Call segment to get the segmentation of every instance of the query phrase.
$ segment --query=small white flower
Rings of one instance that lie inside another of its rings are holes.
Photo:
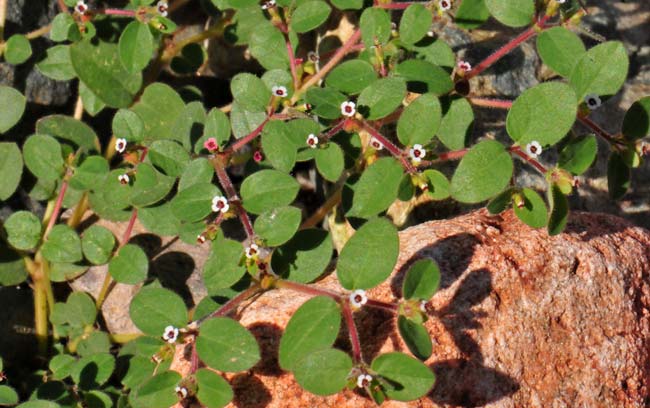
[[[356,111],[356,105],[354,102],[350,101],[346,101],[341,104],[341,112],[344,116],[351,117],[355,115]]]
[[[318,54],[317,53],[313,51],[309,51],[307,54],[307,59],[313,63],[315,63],[314,64],[318,62],[320,58]]]
[[[362,374],[357,377],[357,386],[360,388],[365,388],[365,387],[370,385],[373,379],[372,375],[366,374]]]
[[[202,244],[206,242],[206,238],[203,234],[199,234],[198,236],[197,234],[197,242],[198,244]]]
[[[287,96],[287,88],[283,86],[273,86],[272,88],[272,92],[276,97],[280,97],[283,98]]]
[[[459,70],[464,72],[468,72],[471,71],[472,67],[470,63],[466,61],[459,61],[457,65]]]
[[[166,327],[165,328],[162,335],[162,339],[171,344],[171,343],[175,343],[178,337],[179,333],[179,329],[171,325],[170,325]]]
[[[422,299],[419,306],[421,311],[425,313],[426,313],[426,311],[427,301],[423,300]]]
[[[226,213],[229,209],[229,204],[227,198],[223,196],[215,196],[212,200],[212,210],[213,212],[217,212]]]
[[[156,6],[158,12],[161,16],[166,17],[168,14],[168,3],[165,1],[159,1]]]
[[[451,1],[449,0],[440,0],[439,3],[439,8],[444,11],[450,10],[452,6]]]
[[[124,185],[129,184],[130,180],[128,174],[122,174],[118,176],[118,178],[119,182]]]
[[[116,141],[115,146],[115,150],[120,153],[122,153],[125,151],[127,144],[127,143],[126,139],[122,138],[118,138]]]
[[[184,399],[187,397],[188,393],[188,392],[187,388],[179,386],[175,386],[175,391],[178,397],[182,399]]]
[[[567,1],[565,0],[555,0],[558,2],[556,3],[563,4]]]
[[[534,158],[537,158],[542,152],[542,146],[536,141],[532,141],[532,142],[527,144],[526,147],[526,153],[530,156]]]
[[[75,10],[78,14],[83,15],[88,11],[88,7],[85,2],[86,1],[80,0],[76,3],[75,8]]]
[[[313,148],[313,149],[318,147],[319,139],[316,135],[312,134],[309,134],[306,140],[306,144],[311,148]]]
[[[435,35],[434,31],[430,30],[428,31],[427,31],[426,35],[429,37],[434,37]]]
[[[245,252],[246,258],[250,259],[254,257],[258,254],[259,250],[259,248],[257,244],[253,243],[250,246],[246,247]]]
[[[353,308],[359,308],[365,304],[367,303],[368,299],[365,291],[360,289],[357,289],[349,295],[349,300]]]
[[[275,6],[276,5],[276,1],[274,0],[268,0],[264,2],[263,2],[261,6],[262,9],[265,10],[269,9]]]
[[[584,100],[587,106],[590,110],[595,110],[597,109],[601,106],[602,102],[600,98],[597,94],[590,94],[585,96]]]
[[[384,145],[378,140],[374,137],[372,137],[370,141],[370,145],[376,150],[382,150],[384,147]]]
[[[426,153],[426,151],[421,144],[415,144],[409,151],[409,155],[411,158],[413,162],[418,163],[425,157]]]

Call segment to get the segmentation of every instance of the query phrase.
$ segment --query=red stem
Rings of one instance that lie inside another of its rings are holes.
[[[255,236],[255,233],[249,216],[243,207],[240,201],[234,201],[234,204],[237,209],[238,214],[241,222],[244,228],[248,238],[251,239]]]
[[[261,133],[264,127],[269,120],[268,116],[260,125],[249,134],[236,141],[234,144],[224,151],[224,154],[229,155],[237,151],[254,139]]]
[[[344,128],[346,124],[349,119],[343,119],[345,120],[341,120],[337,123],[325,133],[321,135],[321,140],[323,141],[327,141],[329,140]]]
[[[241,203],[240,198],[237,193],[232,182],[225,169],[222,162],[219,161],[219,158],[213,161],[213,166],[217,175],[219,182],[226,192],[228,200],[236,209],[240,220],[249,239],[255,235],[250,218]]]
[[[364,129],[374,137],[381,143],[382,143],[390,153],[401,161],[405,169],[411,174],[413,174],[417,172],[416,168],[405,158],[402,150],[401,150],[389,140],[372,127],[367,123],[367,122],[363,121],[359,123]]]
[[[402,10],[408,8],[410,5],[415,4],[426,4],[429,2],[397,2],[399,3],[379,4],[375,4],[374,7],[377,8],[385,9]]]
[[[65,179],[62,183],[54,208],[45,231],[43,235],[43,240],[45,240],[51,230],[54,226],[60,214],[63,200],[68,187],[68,183]]]
[[[290,67],[291,73],[293,80],[294,89],[298,89],[299,85],[297,74],[295,55],[291,44],[288,38],[287,37],[286,44],[287,50],[289,58],[290,63]]]
[[[592,130],[611,144],[621,145],[622,143],[615,139],[615,137],[603,129],[598,125],[587,117],[582,116],[578,114],[578,118],[580,122]]]
[[[357,329],[354,320],[351,308],[350,307],[349,302],[346,300],[341,302],[342,306],[343,315],[345,319],[349,334],[352,347],[353,357],[354,362],[358,364],[358,363],[362,362],[361,348]]]
[[[504,100],[492,99],[476,98],[470,97],[468,99],[470,103],[476,106],[487,107],[491,108],[504,109],[510,109],[514,103],[512,101]]]
[[[478,75],[516,48],[521,44],[536,35],[540,29],[544,29],[546,23],[551,16],[545,15],[533,25],[493,53],[475,67],[464,76],[464,80],[468,80]]]
[[[136,13],[134,10],[111,9],[110,9],[104,9],[101,13],[108,15],[120,16],[129,17],[135,17]]]
[[[543,175],[545,175],[548,171],[544,166],[535,159],[531,157],[523,151],[521,149],[519,146],[512,146],[509,150],[513,153],[521,158],[531,165]]]
[[[344,296],[337,292],[317,287],[290,281],[286,280],[279,280],[274,284],[278,288],[283,288],[292,290],[314,296],[327,296],[337,301],[337,302],[342,300]]]
[[[205,321],[212,318],[221,316],[225,316],[235,309],[239,304],[258,293],[262,290],[261,289],[258,284],[254,284],[236,296],[229,300],[216,311],[202,318],[195,321],[194,324],[195,326],[199,326]]]
[[[119,247],[121,248],[122,247],[127,244],[131,236],[137,216],[138,211],[136,207],[132,211],[132,213],[126,229],[123,235],[123,237]]]
[[[368,299],[366,304],[368,307],[372,307],[388,311],[392,313],[396,313],[398,310],[398,306],[394,304],[370,299]]]

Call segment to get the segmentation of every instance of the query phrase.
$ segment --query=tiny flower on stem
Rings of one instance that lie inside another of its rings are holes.
[[[319,142],[319,138],[317,136],[313,134],[309,134],[306,140],[306,142],[309,147],[313,149],[317,148]]]
[[[537,158],[542,152],[542,146],[536,141],[531,141],[533,142],[527,144],[526,147],[526,153],[533,158]]]
[[[591,110],[595,110],[599,108],[601,106],[602,102],[600,98],[597,94],[588,94],[590,95],[586,95],[584,100],[587,107]]]
[[[215,196],[212,200],[212,210],[213,212],[217,212],[226,213],[229,209],[229,204],[227,198],[223,196]]]
[[[171,325],[170,325],[166,327],[165,328],[162,335],[162,339],[171,344],[176,342],[177,339],[179,334],[179,329]]]
[[[126,150],[127,144],[127,143],[126,139],[122,138],[118,138],[116,141],[115,146],[115,150],[120,153],[122,153]]]
[[[197,242],[198,244],[202,244],[206,242],[206,238],[203,234],[199,234],[198,236],[197,234]]]
[[[130,180],[129,175],[125,173],[118,176],[118,179],[120,183],[124,185],[129,184]]]
[[[187,388],[179,386],[175,386],[175,391],[177,395],[180,399],[184,399],[187,397],[188,393],[188,392]]]
[[[349,300],[353,308],[357,309],[367,303],[368,299],[365,291],[360,289],[353,291],[349,296]]]
[[[283,98],[287,96],[287,88],[283,86],[273,86],[272,88],[272,92],[274,96],[278,97]]]
[[[312,51],[309,51],[307,54],[307,59],[311,62],[315,64],[319,61],[320,57],[319,56],[316,52]]]
[[[439,6],[440,10],[445,11],[450,10],[452,6],[452,4],[450,0],[440,0],[438,4],[439,4]]]
[[[168,14],[168,3],[165,1],[159,1],[156,6],[156,8],[158,12],[161,16],[166,17]]]
[[[219,149],[218,143],[217,142],[215,138],[211,137],[204,142],[204,148],[211,152],[218,151]]]
[[[427,301],[423,300],[420,303],[419,307],[422,312],[425,313],[427,312],[427,308],[426,310],[427,305]]]
[[[341,104],[341,112],[344,116],[351,117],[355,115],[356,113],[356,105],[354,102],[350,101],[346,101]]]
[[[259,252],[259,248],[257,244],[253,243],[250,246],[246,247],[245,252],[246,258],[251,259],[255,257],[258,253]]]
[[[357,386],[360,388],[364,388],[370,385],[373,379],[372,375],[366,374],[362,374],[357,377]]]
[[[274,0],[267,0],[263,2],[261,6],[262,10],[266,10],[276,6],[276,1]]]
[[[370,141],[370,146],[376,150],[382,150],[384,147],[384,145],[378,140],[374,137],[372,137]]]
[[[421,144],[415,144],[409,151],[409,155],[412,161],[417,164],[426,156],[426,151]]]
[[[463,73],[465,73],[471,71],[472,67],[470,63],[466,61],[459,61],[457,65],[458,69]]]
[[[263,154],[258,150],[254,152],[253,157],[254,161],[258,163],[262,161],[263,159]]]
[[[88,7],[85,2],[86,1],[80,0],[76,3],[74,10],[78,13],[78,14],[83,15],[88,11]]]

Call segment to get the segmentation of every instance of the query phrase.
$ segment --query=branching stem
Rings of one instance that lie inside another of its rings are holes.
[[[402,165],[408,173],[413,174],[417,172],[417,170],[409,160],[405,157],[404,152],[400,149],[394,144],[366,122],[362,121],[359,125],[362,127],[376,139],[383,144],[386,149],[396,158],[401,161]]]

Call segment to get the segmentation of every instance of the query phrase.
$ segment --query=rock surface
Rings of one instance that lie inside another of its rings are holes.
[[[544,231],[527,228],[508,211],[500,217],[488,217],[483,210],[453,219],[425,223],[400,232],[400,256],[392,277],[369,293],[371,298],[387,301],[398,299],[404,273],[415,260],[426,257],[437,260],[442,271],[441,288],[431,301],[432,311],[427,327],[433,341],[433,354],[426,362],[436,373],[437,383],[425,398],[407,404],[390,402],[383,406],[436,407],[448,406],[533,407],[645,407],[650,393],[650,282],[650,232],[610,215],[574,213],[565,233],[551,238]],[[228,376],[235,391],[235,398],[229,407],[368,407],[375,406],[361,393],[347,391],[328,397],[319,397],[302,390],[295,382],[292,375],[281,370],[276,359],[282,331],[293,313],[308,298],[299,294],[271,290],[240,310],[237,317],[257,338],[266,357],[250,371]],[[395,319],[389,314],[365,308],[355,315],[361,338],[363,355],[368,363],[379,353],[397,350],[408,352],[395,330]],[[340,288],[333,275],[318,284],[331,289]],[[336,345],[343,349],[350,349],[344,328]],[[179,370],[188,365],[177,362]]]

